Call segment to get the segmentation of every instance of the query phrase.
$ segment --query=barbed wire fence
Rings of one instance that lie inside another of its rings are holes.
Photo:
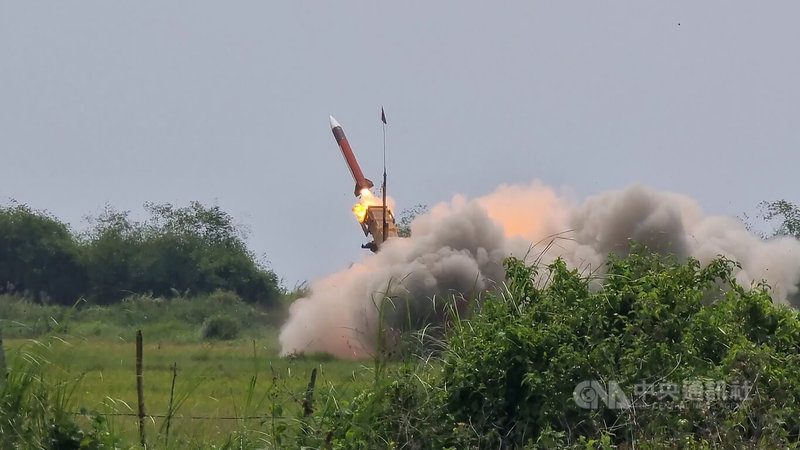
[[[140,441],[143,446],[147,446],[146,425],[147,421],[153,424],[158,420],[166,420],[163,425],[165,443],[169,439],[170,427],[173,420],[206,421],[260,421],[264,422],[273,421],[301,421],[314,413],[314,393],[317,375],[317,368],[312,369],[310,379],[304,394],[300,395],[292,394],[293,399],[299,403],[300,409],[297,416],[287,416],[274,410],[267,414],[218,415],[206,414],[179,414],[175,412],[180,408],[183,399],[179,398],[176,405],[175,388],[178,371],[177,361],[173,363],[171,367],[172,373],[168,409],[167,413],[147,413],[145,408],[144,389],[144,371],[143,367],[144,351],[143,338],[141,330],[137,330],[136,337],[136,358],[135,371],[137,398],[136,410],[125,402],[120,400],[130,412],[88,410],[83,408],[79,411],[70,412],[75,417],[108,417],[130,418],[137,420]],[[0,327],[0,388],[5,384],[9,371],[3,344],[3,338],[2,327]],[[120,405],[113,405],[103,402],[108,409],[117,409]],[[109,398],[114,404],[118,401]]]
[[[136,412],[125,401],[121,401],[130,412],[89,410],[83,409],[70,413],[76,417],[116,417],[136,419],[138,423],[139,438],[142,445],[146,447],[147,439],[145,430],[147,422],[154,423],[158,419],[166,419],[164,426],[164,438],[166,442],[169,438],[170,428],[173,420],[208,421],[251,421],[256,420],[264,422],[271,421],[296,421],[301,418],[279,414],[253,414],[231,415],[189,414],[179,414],[175,413],[182,403],[179,399],[177,407],[175,401],[175,386],[178,373],[177,361],[171,365],[172,375],[168,409],[168,413],[146,413],[144,394],[144,372],[143,368],[144,350],[142,331],[137,329],[136,338],[136,369],[135,373],[137,397],[137,408]],[[317,374],[317,368],[312,368],[310,380],[303,397],[292,395],[296,401],[300,402],[302,417],[308,417],[314,412],[314,393]],[[4,358],[0,358],[0,376],[5,372],[5,363]],[[0,334],[0,357],[4,356],[2,348],[2,334]],[[117,405],[110,405],[104,402],[105,406],[116,409]],[[0,381],[0,387],[5,376]],[[114,399],[109,399],[115,403]]]

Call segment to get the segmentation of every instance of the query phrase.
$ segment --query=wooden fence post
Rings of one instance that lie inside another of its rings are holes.
[[[310,380],[307,389],[305,397],[302,404],[303,408],[303,413],[304,417],[310,416],[313,412],[313,396],[315,387],[315,383],[317,374],[317,368],[314,368],[312,371]]]
[[[143,390],[143,372],[142,368],[143,350],[143,342],[141,330],[138,330],[136,336],[136,374],[137,386],[138,408],[139,430],[140,436],[140,440],[142,447],[146,448],[146,441],[144,423],[145,425],[145,406]]]

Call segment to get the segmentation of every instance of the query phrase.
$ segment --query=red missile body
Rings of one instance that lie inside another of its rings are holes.
[[[333,116],[330,116],[330,123],[333,134],[340,148],[346,163],[350,170],[355,182],[355,189],[354,193],[356,197],[360,196],[360,192],[364,189],[368,189],[374,186],[373,182],[365,178],[357,162],[347,139],[340,124],[336,120]]]

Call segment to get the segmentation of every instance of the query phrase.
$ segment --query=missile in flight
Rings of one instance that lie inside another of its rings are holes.
[[[355,181],[355,188],[354,193],[357,198],[361,195],[362,190],[371,188],[374,186],[373,182],[366,178],[363,174],[359,166],[348,141],[343,131],[342,127],[334,117],[330,115],[330,123],[332,132],[341,151],[347,165]]]

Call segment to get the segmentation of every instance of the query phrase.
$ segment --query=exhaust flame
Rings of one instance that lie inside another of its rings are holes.
[[[367,210],[367,206],[363,203],[359,203],[359,204],[354,205],[352,209],[357,218],[360,223],[363,223],[366,217]]]
[[[369,205],[370,206],[382,206],[382,199],[376,197],[369,189],[365,188],[360,191],[360,199],[359,203],[353,206],[352,210],[360,223],[364,223]]]
[[[788,237],[763,240],[747,231],[737,219],[703,215],[699,204],[691,198],[638,185],[594,195],[579,205],[539,181],[527,185],[502,185],[491,194],[472,200],[459,196],[431,208],[429,213],[417,217],[411,224],[411,238],[388,240],[377,254],[364,254],[359,262],[312,283],[309,294],[291,304],[289,318],[280,331],[281,354],[325,352],[344,358],[366,358],[375,352],[379,313],[377,305],[389,305],[380,315],[389,327],[424,326],[443,317],[442,298],[478,299],[483,291],[496,289],[504,280],[503,259],[511,255],[546,264],[561,256],[569,266],[587,272],[601,273],[609,251],[624,256],[630,238],[656,251],[673,253],[680,259],[691,255],[704,265],[719,254],[738,261],[742,267],[733,274],[743,287],[765,279],[772,288],[774,302],[800,306],[800,241]],[[382,201],[371,193],[362,191],[360,206],[365,207]]]

